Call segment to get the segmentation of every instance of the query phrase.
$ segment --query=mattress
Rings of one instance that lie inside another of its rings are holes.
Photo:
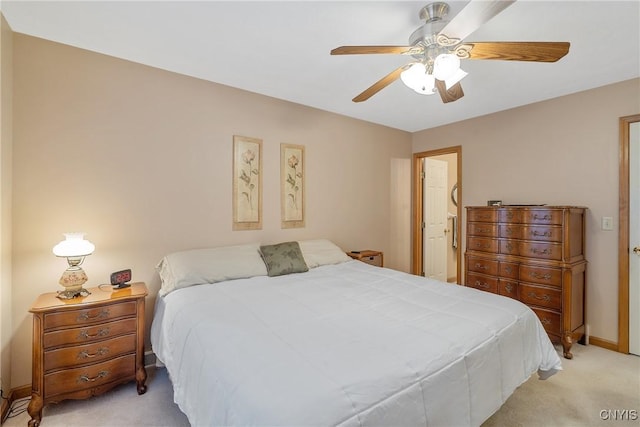
[[[304,273],[275,277],[260,276],[178,289],[157,300],[151,334],[153,350],[167,369],[174,388],[174,399],[193,426],[238,425],[298,426],[307,425],[363,426],[382,425],[436,425],[477,426],[490,417],[521,384],[537,371],[543,379],[561,369],[561,361],[536,315],[522,303],[502,296],[369,265],[358,261],[318,267]]]

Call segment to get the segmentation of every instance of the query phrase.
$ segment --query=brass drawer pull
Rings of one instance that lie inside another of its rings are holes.
[[[506,247],[506,249],[510,252],[512,252],[514,248],[513,249],[513,244],[509,242],[507,242]]]
[[[104,371],[100,371],[96,377],[90,378],[89,377],[85,375],[81,375],[78,380],[78,382],[94,382],[99,379],[107,377],[109,375],[109,371],[103,370]]]
[[[484,282],[479,282],[481,281],[477,280],[476,279],[475,286],[480,287],[485,289],[489,289],[489,285],[488,284]]]
[[[514,233],[514,231],[510,228],[506,228],[505,231],[506,234],[510,235]]]
[[[538,214],[534,214],[533,217],[534,220],[542,220],[547,221],[551,220],[552,216],[548,214],[547,214],[543,216],[538,216]]]
[[[506,217],[510,220],[513,219],[514,215],[514,213],[509,211],[508,211],[506,215],[508,216]]]
[[[488,268],[487,266],[480,263],[476,263],[475,266],[476,269],[481,270],[488,270]]]
[[[532,271],[529,273],[530,277],[541,280],[551,280],[552,276],[552,275],[548,273],[544,274],[541,274],[537,272],[533,271]]]
[[[544,325],[548,325],[552,323],[553,322],[549,319],[545,317],[545,318],[540,319],[542,324]]]
[[[513,286],[511,284],[507,284],[505,287],[505,289],[508,293],[512,293],[513,289]]]
[[[533,254],[540,255],[551,255],[552,253],[551,249],[545,248],[547,249],[540,250],[536,248],[532,248],[531,251]]]
[[[102,347],[97,350],[97,352],[92,354],[88,353],[88,351],[84,350],[79,353],[77,357],[79,359],[83,359],[92,358],[98,356],[102,356],[109,353],[109,348],[107,347]]]
[[[108,335],[110,331],[109,328],[105,328],[98,330],[97,334],[89,335],[89,334],[88,330],[84,330],[79,333],[79,338],[84,339],[89,339],[98,337],[102,337]]]
[[[102,309],[99,313],[93,316],[90,316],[88,311],[86,311],[78,315],[77,320],[80,321],[84,321],[105,318],[109,316],[109,309]]]
[[[477,230],[478,233],[489,233],[493,230],[489,229],[479,228]]]
[[[530,297],[539,300],[543,301],[550,302],[551,298],[548,294],[545,294],[541,297],[536,294],[533,292],[529,292],[528,295]]]
[[[481,242],[477,242],[476,245],[477,248],[485,249],[489,249],[490,247],[490,245],[488,244],[483,245]]]
[[[512,272],[513,271],[511,266],[506,266],[505,269],[506,273],[507,273],[511,274]]]
[[[540,232],[536,230],[534,230],[530,233],[535,237],[551,237],[551,233],[550,231],[544,232]]]

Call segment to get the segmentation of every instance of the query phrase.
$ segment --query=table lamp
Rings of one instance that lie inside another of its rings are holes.
[[[82,286],[88,279],[84,271],[80,266],[83,262],[86,256],[90,255],[94,251],[95,247],[90,241],[84,239],[84,233],[64,233],[65,239],[53,247],[53,251],[54,255],[66,258],[69,266],[63,273],[58,283],[66,289],[63,291],[59,291],[57,297],[61,299],[71,299],[80,296],[86,296],[91,293],[82,287]]]

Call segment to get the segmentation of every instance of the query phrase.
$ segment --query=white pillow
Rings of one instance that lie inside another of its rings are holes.
[[[306,263],[309,268],[314,268],[322,265],[335,264],[353,260],[345,252],[336,245],[330,241],[325,239],[320,239],[318,240],[313,240],[299,241],[300,248]]]
[[[259,253],[259,243],[251,244],[191,250],[172,253],[164,257],[156,267],[159,273],[162,282],[159,295],[164,296],[173,290],[199,284],[220,282],[227,280],[267,275],[266,267]]]

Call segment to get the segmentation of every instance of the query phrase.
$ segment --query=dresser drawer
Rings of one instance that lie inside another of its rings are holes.
[[[522,234],[522,238],[526,240],[546,241],[555,242],[561,242],[563,235],[563,231],[562,227],[554,226],[523,226]]]
[[[518,279],[519,275],[519,267],[517,263],[503,262],[499,262],[499,270],[498,275],[501,277],[514,279]]]
[[[520,267],[520,279],[524,281],[561,287],[562,283],[562,270],[558,268],[550,268],[534,266],[523,264]]]
[[[135,378],[135,355],[131,354],[100,363],[79,368],[58,371],[44,376],[44,381],[45,393],[48,396],[96,387],[106,383],[128,377]]]
[[[558,243],[538,242],[520,242],[520,248],[519,255],[528,257],[552,260],[562,260],[562,245]]]
[[[543,209],[532,209],[524,212],[523,222],[529,224],[554,225],[563,225],[563,210]]]
[[[485,209],[474,209],[468,210],[468,222],[497,222],[498,217],[496,209],[489,208]]]
[[[498,252],[498,240],[489,238],[469,237],[468,240],[468,249],[473,250],[485,252],[496,253]]]
[[[520,300],[528,305],[537,305],[560,310],[562,307],[562,294],[561,290],[547,287],[544,287],[520,283]]]
[[[505,238],[516,239],[521,239],[523,232],[523,226],[515,224],[500,224],[499,229],[499,237]]]
[[[468,223],[468,234],[473,236],[488,237],[498,237],[497,224],[486,223],[476,222],[474,223]]]
[[[547,332],[552,333],[557,335],[561,334],[561,318],[560,313],[544,309],[531,307],[531,308],[540,320],[544,328]]]
[[[518,299],[518,283],[514,281],[502,279],[498,279],[498,294],[510,297],[514,299]]]
[[[79,326],[85,324],[91,324],[97,322],[103,322],[127,316],[134,316],[136,313],[136,301],[132,301],[123,303],[107,305],[98,307],[78,310],[71,310],[45,314],[44,319],[44,329],[47,330],[61,327],[72,326]]]
[[[64,345],[92,342],[97,341],[116,336],[136,332],[136,318],[130,318],[101,324],[93,326],[88,326],[44,333],[43,344],[44,348],[47,349]]]
[[[130,334],[90,344],[61,348],[54,350],[45,351],[44,356],[44,368],[45,372],[67,367],[72,367],[84,364],[98,362],[136,351],[136,338],[135,334]]]
[[[498,274],[498,262],[494,260],[489,260],[470,256],[467,261],[469,270],[472,271],[494,276]]]
[[[468,273],[466,286],[476,288],[481,290],[490,292],[497,293],[497,285],[498,279],[495,277],[491,277],[472,273]]]

